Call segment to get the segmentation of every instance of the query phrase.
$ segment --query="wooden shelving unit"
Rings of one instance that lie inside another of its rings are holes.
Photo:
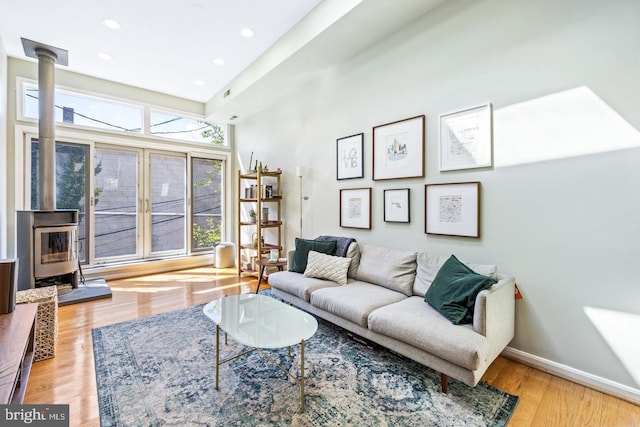
[[[277,249],[279,258],[283,250],[282,241],[282,210],[281,205],[283,198],[281,191],[281,181],[282,171],[279,169],[275,171],[264,171],[259,168],[256,172],[248,173],[238,172],[238,197],[237,212],[238,234],[239,244],[237,245],[238,275],[247,274],[258,275],[260,268],[255,263],[256,259],[270,253],[271,249]],[[256,222],[249,221],[248,214],[249,209],[254,209],[256,213]],[[263,208],[269,208],[269,221],[263,221],[262,214]],[[245,262],[249,262],[249,267],[244,266]],[[248,232],[250,237],[246,237]]]
[[[34,356],[35,336],[35,323],[38,304],[18,304],[12,313],[0,315],[0,404],[22,404]]]

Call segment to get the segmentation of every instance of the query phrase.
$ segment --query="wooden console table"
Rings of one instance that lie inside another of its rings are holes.
[[[38,304],[18,304],[13,312],[0,315],[0,404],[22,404],[34,355],[35,323]]]

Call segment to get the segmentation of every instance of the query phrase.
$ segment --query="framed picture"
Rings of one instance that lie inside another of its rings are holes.
[[[425,171],[424,167],[425,139],[425,115],[414,117],[378,126],[373,128],[373,180],[424,177]]]
[[[383,199],[384,197],[384,222],[391,222],[410,223],[410,191],[409,187],[404,189],[392,189],[384,190]]]
[[[440,117],[440,171],[444,171],[486,167],[492,167],[492,105],[488,103],[480,106],[442,115]]]
[[[346,228],[352,228],[371,229],[371,188],[340,189],[340,226]]]
[[[480,182],[465,182],[461,183],[437,184],[425,184],[425,233],[431,234],[471,237],[480,238],[479,222],[480,206]]]
[[[364,178],[363,163],[363,141],[364,133],[353,135],[337,139],[337,154],[336,158],[337,162],[337,180],[341,180],[357,178]]]

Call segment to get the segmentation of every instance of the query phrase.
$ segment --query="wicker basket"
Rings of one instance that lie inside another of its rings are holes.
[[[58,315],[57,310],[58,294],[56,285],[55,286],[44,287],[18,291],[16,297],[16,303],[38,303],[35,336],[35,342],[34,361],[38,361],[54,357],[57,343],[58,325]]]

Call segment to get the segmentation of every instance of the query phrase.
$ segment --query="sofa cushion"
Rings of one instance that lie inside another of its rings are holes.
[[[424,297],[439,270],[449,257],[449,256],[432,255],[424,252],[417,253],[417,270],[415,280],[413,287],[413,295]],[[491,277],[497,280],[497,266],[493,265],[477,264],[469,263],[462,261],[476,273]]]
[[[493,278],[476,273],[452,254],[449,259],[443,264],[425,295],[426,301],[454,324],[471,323],[473,319],[473,308],[477,294],[481,291],[490,287],[498,281]]]
[[[490,353],[490,343],[487,338],[480,334],[476,333],[470,325],[454,325],[431,306],[425,303],[421,297],[412,296],[396,303],[376,309],[369,315],[368,324],[370,330],[409,344],[455,364],[471,370],[477,369],[486,361]]]
[[[319,289],[312,292],[310,301],[313,306],[350,321],[357,324],[363,328],[367,328],[367,320],[370,313],[377,308],[399,301],[406,298],[404,294],[382,287],[368,283],[355,281],[343,286],[339,286],[328,288]]]
[[[330,255],[335,254],[336,241],[329,241],[325,242],[296,238],[295,241],[295,250],[293,266],[290,271],[301,273],[304,273],[307,264],[308,252],[312,250]]]
[[[351,258],[351,262],[349,268],[348,277],[355,279],[357,276],[357,271],[359,266],[360,260],[360,251],[359,246],[357,242],[352,242],[349,246],[347,252],[346,257]]]
[[[376,246],[371,244],[362,244],[360,250],[360,262],[356,276],[357,280],[371,283],[388,288],[395,291],[400,292],[407,296],[411,295],[416,273],[416,260],[417,252],[409,251],[404,251]]]
[[[301,274],[289,271],[280,271],[269,274],[268,282],[270,286],[297,297],[309,303],[311,294],[318,289],[329,287],[336,287],[341,286],[336,283],[331,281],[308,277],[305,277]]]
[[[351,260],[350,258],[327,255],[319,252],[313,251],[309,251],[307,265],[303,275],[306,277],[311,277],[330,280],[340,285],[344,285],[347,284],[347,274]]]
[[[419,296],[424,297],[438,271],[446,261],[448,258],[447,256],[431,255],[424,252],[417,253],[417,270],[415,280],[413,287],[413,294]]]

